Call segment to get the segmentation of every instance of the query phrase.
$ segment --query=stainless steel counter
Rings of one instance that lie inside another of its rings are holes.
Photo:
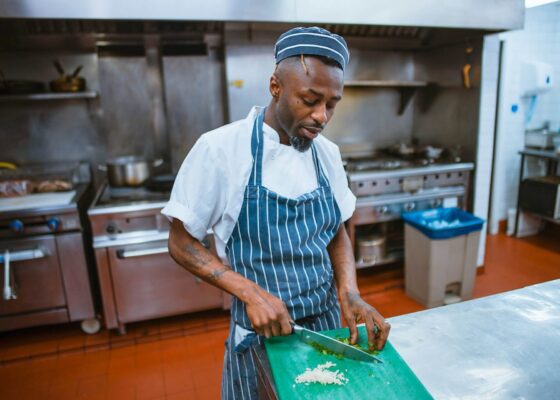
[[[436,399],[552,399],[560,397],[560,280],[556,280],[501,294],[393,318],[389,319],[392,326],[390,338],[392,343],[425,386]]]

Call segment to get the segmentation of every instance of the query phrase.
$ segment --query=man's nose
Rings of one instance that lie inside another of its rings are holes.
[[[325,104],[320,104],[315,107],[311,116],[317,125],[319,125],[322,127],[328,122],[328,118],[326,106]]]

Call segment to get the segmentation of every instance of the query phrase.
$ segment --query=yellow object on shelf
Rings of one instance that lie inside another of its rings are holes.
[[[0,169],[9,169],[13,170],[17,169],[17,166],[15,164],[8,162],[0,162]]]

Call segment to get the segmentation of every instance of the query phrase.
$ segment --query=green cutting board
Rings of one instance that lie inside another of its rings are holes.
[[[296,335],[274,337],[265,340],[265,346],[274,379],[277,392],[280,400],[308,399],[312,400],[323,399],[349,399],[353,400],[358,399],[412,399],[417,400],[432,399],[432,397],[391,344],[387,342],[385,348],[377,355],[384,363],[373,363],[357,361],[345,358],[340,359],[333,355],[324,354],[305,343],[301,342]],[[296,384],[294,379],[308,368],[312,369],[328,361],[333,362],[336,366],[328,369],[343,372],[348,381],[345,385]],[[349,336],[348,327],[334,330],[321,332],[327,336],[339,338]],[[365,348],[367,342],[367,334],[364,326],[359,326],[359,344]]]

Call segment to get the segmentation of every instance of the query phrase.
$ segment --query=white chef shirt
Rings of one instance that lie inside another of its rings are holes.
[[[169,201],[162,211],[169,219],[176,218],[182,221],[186,230],[195,238],[202,240],[210,229],[214,232],[217,254],[224,263],[228,263],[225,248],[237,221],[242,206],[245,190],[252,170],[251,139],[253,122],[261,108],[253,107],[247,118],[232,123],[206,133],[200,137],[186,157],[177,175]],[[311,150],[300,152],[291,147],[280,143],[278,133],[268,125],[263,124],[263,158],[262,185],[284,197],[295,198],[316,189],[318,185],[313,158]],[[330,185],[344,221],[352,217],[357,199],[349,189],[338,146],[320,134],[314,141],[319,161]]]

